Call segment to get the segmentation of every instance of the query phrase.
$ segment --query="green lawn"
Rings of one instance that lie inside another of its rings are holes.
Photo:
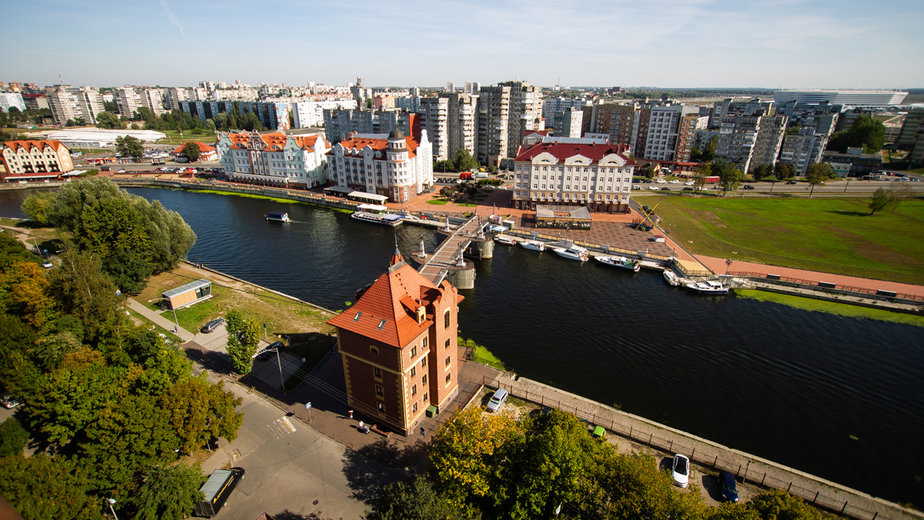
[[[162,132],[166,135],[166,138],[158,142],[162,144],[174,144],[176,145],[183,144],[188,141],[197,141],[202,142],[205,144],[213,145],[216,140],[216,134],[208,130],[205,129],[200,131],[192,130],[185,131],[181,134],[175,130],[166,130]]]
[[[894,212],[869,216],[867,199],[744,198],[729,199],[681,197],[659,197],[656,211],[663,219],[661,225],[674,239],[694,253],[783,266],[924,285],[924,200],[916,199],[902,202]],[[637,197],[641,204],[653,205],[654,200],[646,197]]]

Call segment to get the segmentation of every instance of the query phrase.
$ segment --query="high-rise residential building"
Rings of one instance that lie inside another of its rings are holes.
[[[122,117],[127,119],[132,117],[142,105],[141,97],[133,87],[127,86],[114,89],[115,101],[119,113]]]
[[[718,129],[715,157],[733,162],[743,172],[748,172],[753,168],[762,164],[773,166],[779,153],[786,127],[787,117],[783,115],[771,115],[772,103],[754,99],[747,101],[729,101],[716,102],[713,114],[710,118],[710,127]]]
[[[73,171],[74,167],[67,147],[56,140],[5,141],[0,148],[0,182],[15,182],[33,179],[50,179],[59,177]]]
[[[293,102],[294,128],[306,128],[319,127],[324,125],[324,109],[330,110],[341,109],[354,110],[358,107],[356,101],[352,99],[346,100],[305,101]]]
[[[165,90],[165,105],[168,110],[178,110],[180,106],[180,102],[192,99],[191,89],[183,87],[170,87]]]
[[[567,137],[577,138],[581,137],[583,118],[584,113],[582,108],[576,107],[571,107],[563,113],[561,127],[561,131],[560,135]]]
[[[901,130],[895,144],[896,148],[904,150],[912,150],[919,139],[920,131],[924,126],[924,108],[914,108],[908,112],[903,122]]]
[[[695,107],[688,106],[671,101],[645,103],[637,113],[638,122],[635,143],[636,156],[647,159],[668,162],[677,161],[684,162],[688,160],[699,115],[699,110]]]
[[[457,150],[464,149],[475,157],[477,145],[477,105],[479,96],[465,93],[449,93],[448,132],[449,143],[448,145],[450,156],[454,156]]]
[[[333,144],[344,139],[352,132],[365,133],[387,134],[396,128],[400,128],[406,135],[413,132],[411,125],[412,114],[405,111],[394,111],[354,109],[323,109],[325,129],[327,137]]]
[[[433,186],[433,151],[426,132],[419,130],[419,125],[412,121],[413,134],[409,138],[397,127],[388,134],[368,134],[354,133],[334,145],[328,155],[328,179],[338,186],[387,197],[392,202],[405,203],[416,195]]]
[[[789,134],[784,136],[778,160],[779,164],[788,164],[793,167],[797,175],[804,176],[809,166],[820,161],[828,139],[827,135],[820,133],[816,133],[810,128],[802,128],[798,134]]]
[[[21,111],[25,111],[26,109],[22,94],[17,92],[0,92],[0,109],[4,112],[9,112],[10,108],[15,108]]]
[[[814,134],[822,134],[829,137],[835,130],[839,116],[844,106],[825,103],[808,104],[790,101],[776,106],[776,114],[787,116],[789,127],[799,126],[801,129],[810,128]]]
[[[633,145],[633,138],[636,116],[640,105],[636,102],[628,104],[608,104],[596,103],[590,107],[585,107],[582,134],[607,134],[611,144],[629,146],[629,151],[633,154],[637,153]]]
[[[292,136],[288,136],[280,132],[261,133],[244,131],[239,133],[220,133],[217,146],[219,159],[228,177],[236,182],[296,188],[310,188],[325,184],[326,163],[329,146],[321,134]]]
[[[46,96],[55,124],[59,126],[65,126],[68,121],[72,121],[80,117],[77,108],[77,101],[70,85],[55,85],[46,87]]]
[[[418,112],[421,128],[425,130],[432,143],[434,160],[449,160],[453,155],[454,151],[449,148],[449,104],[450,100],[448,96],[431,97],[421,98]]]
[[[455,92],[455,86],[454,82],[450,81],[445,84],[444,90],[446,93],[450,93]]]
[[[574,108],[582,110],[587,103],[582,99],[577,99],[563,98],[558,98],[544,99],[542,111],[546,128],[551,128],[556,136],[581,137],[581,129],[579,126],[576,133],[569,125],[577,118],[571,114],[566,125],[565,118],[565,113]]]
[[[260,102],[238,101],[194,101],[189,100],[180,102],[180,110],[198,117],[204,122],[210,119],[214,119],[218,114],[231,112],[252,113],[256,115],[263,127],[272,130],[284,130],[290,127],[289,114],[290,104],[286,102]]]
[[[102,97],[98,89],[94,87],[82,86],[75,90],[74,94],[76,98],[78,112],[87,124],[96,124],[98,115],[105,110],[105,108]]]
[[[337,329],[338,350],[341,356],[347,395],[347,406],[357,411],[365,421],[374,421],[378,427],[392,428],[403,434],[411,433],[431,405],[439,413],[458,393],[459,376],[458,341],[458,304],[464,299],[447,280],[436,286],[405,262],[400,252],[396,250],[386,271],[358,295],[353,305],[327,322]]]
[[[141,105],[151,111],[155,116],[159,116],[166,112],[163,101],[163,90],[158,88],[145,88],[138,88],[137,91],[140,99]]]
[[[517,152],[524,130],[539,130],[545,128],[541,116],[542,102],[541,89],[526,82],[505,82],[494,86],[481,87],[479,91],[477,127],[477,158],[481,163],[496,166],[504,159],[510,158]]]
[[[516,159],[514,168],[515,182],[513,198],[514,206],[523,209],[535,209],[537,204],[574,205],[585,206],[591,211],[606,212],[626,212],[628,207],[635,163],[624,154],[625,147],[596,143],[588,139],[558,138],[548,142],[541,142],[520,153]]]

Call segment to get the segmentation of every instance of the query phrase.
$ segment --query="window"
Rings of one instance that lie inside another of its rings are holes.
[[[385,414],[386,412],[385,408],[383,403],[378,403],[377,407],[380,414]]]
[[[423,347],[427,347],[429,343],[428,342],[428,337],[424,337],[423,340],[422,345]]]
[[[419,403],[415,402],[412,407],[412,412],[416,412],[418,409],[418,404]]]
[[[413,377],[416,375],[416,367],[412,367],[410,371],[410,376]]]
[[[427,359],[425,356],[421,361],[421,365],[422,367],[426,367],[427,363]]]
[[[428,400],[428,393],[424,393],[423,396],[424,403],[425,402]]]
[[[449,348],[451,343],[451,340],[449,339],[447,339],[445,343],[445,348]]]
[[[451,382],[451,378],[452,374],[451,372],[447,374],[445,378],[445,381],[447,385]]]
[[[451,319],[450,315],[450,311],[448,308],[444,313],[444,327],[447,328],[450,326]]]
[[[379,349],[375,346],[370,346],[369,349],[370,349],[370,353],[377,355],[379,354]]]
[[[417,386],[416,384],[412,386],[411,390],[411,394],[412,396],[416,395],[417,391]]]
[[[380,397],[384,396],[383,386],[376,384],[375,387],[376,395]]]
[[[382,379],[382,372],[380,368],[378,367],[373,367],[374,375],[375,378],[378,379]]]
[[[451,356],[447,356],[445,360],[445,365],[447,366],[451,364]]]
[[[426,384],[427,382],[427,376],[425,373],[422,377],[422,384]]]

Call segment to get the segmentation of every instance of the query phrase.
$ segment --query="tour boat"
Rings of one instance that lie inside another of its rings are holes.
[[[494,241],[506,245],[514,245],[516,242],[513,237],[506,235],[502,234],[498,234],[494,236]]]
[[[687,288],[699,294],[708,295],[725,295],[729,293],[729,288],[719,282],[712,280],[689,282],[684,285]]]
[[[528,250],[537,251],[541,252],[545,250],[546,246],[545,242],[537,240],[528,240],[520,242],[520,246]]]
[[[676,275],[672,269],[664,269],[662,274],[665,280],[669,285],[674,286],[679,286],[681,283],[680,278]]]
[[[272,211],[265,214],[265,218],[267,221],[282,222],[289,222],[290,220],[288,213],[284,212],[274,212]]]
[[[360,221],[373,223],[392,227],[396,227],[403,223],[403,216],[398,214],[386,213],[373,213],[362,211],[357,211],[351,214],[352,218]]]
[[[602,264],[614,267],[630,270],[634,272],[639,272],[640,268],[640,264],[637,260],[633,260],[620,256],[596,256],[595,259]]]
[[[571,246],[566,248],[562,247],[553,247],[552,249],[555,253],[564,258],[584,262],[590,258],[586,248],[572,244]]]

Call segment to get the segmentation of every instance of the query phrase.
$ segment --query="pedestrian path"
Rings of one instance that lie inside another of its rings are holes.
[[[174,322],[164,317],[158,312],[150,309],[133,298],[126,298],[126,305],[132,310],[140,314],[150,321],[164,329],[172,331],[176,330],[176,334],[183,343],[194,339],[195,334],[180,327]]]

